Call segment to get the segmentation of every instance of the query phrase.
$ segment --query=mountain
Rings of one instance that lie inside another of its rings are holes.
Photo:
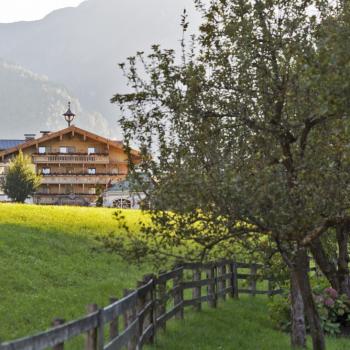
[[[77,115],[77,123],[82,127],[92,131],[97,130],[103,135],[110,136],[110,132],[108,123],[102,115],[98,113],[89,113],[82,108],[79,102],[64,86],[50,82],[47,77],[36,74],[16,64],[0,60],[0,119],[1,123],[0,134],[0,138],[23,138],[24,133],[37,133],[42,130],[50,131],[65,127],[66,123],[62,115],[67,109],[67,101],[72,101],[72,108]]]
[[[112,126],[116,122],[118,114],[116,106],[111,105],[109,101],[114,93],[126,91],[125,81],[116,65],[140,50],[149,51],[152,44],[158,43],[167,48],[178,48],[181,35],[180,23],[182,11],[186,8],[194,24],[193,29],[199,22],[199,17],[196,13],[192,0],[88,0],[75,8],[66,8],[52,12],[42,20],[30,22],[20,22],[8,24],[0,24],[0,57],[20,65],[38,74],[47,76],[49,80],[65,86],[77,97],[85,110],[94,111],[103,114]]]

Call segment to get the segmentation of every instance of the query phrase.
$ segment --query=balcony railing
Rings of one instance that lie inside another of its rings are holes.
[[[65,192],[57,193],[40,192],[36,192],[34,195],[35,196],[68,196],[72,194],[70,193],[63,193]],[[95,194],[84,192],[80,192],[78,193],[74,193],[74,196],[97,196],[95,192]]]
[[[111,179],[115,179],[124,175],[118,174],[106,174],[86,175],[88,174],[80,175],[69,175],[44,175],[42,178],[42,184],[52,185],[63,184],[89,184],[93,185],[98,184],[102,184],[104,185],[109,183]]]
[[[103,164],[109,164],[109,156],[104,154],[89,154],[91,155],[85,154],[35,154],[31,157],[33,157],[33,162],[36,164],[59,163],[79,164],[80,163]]]
[[[38,175],[40,175],[44,177],[66,176],[95,176],[106,175],[110,176],[127,175],[127,173],[117,172],[102,172],[90,173],[82,171],[75,171],[71,172],[53,172],[46,174],[45,174],[38,172]]]

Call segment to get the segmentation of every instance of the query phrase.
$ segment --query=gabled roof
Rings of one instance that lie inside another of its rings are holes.
[[[22,144],[26,141],[24,140],[1,140],[0,138],[0,151],[6,150],[17,146],[20,144]]]
[[[55,138],[69,133],[76,133],[105,144],[118,149],[123,149],[123,144],[121,141],[117,141],[111,140],[101,136],[95,134],[83,129],[79,128],[74,125],[70,126],[70,127],[54,132],[49,133],[38,138],[22,142],[15,145],[0,152],[0,156],[3,156],[18,152],[19,151]],[[139,156],[139,152],[135,150],[132,150],[132,155]]]

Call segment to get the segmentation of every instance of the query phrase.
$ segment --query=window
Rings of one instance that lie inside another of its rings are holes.
[[[75,152],[75,148],[73,147],[69,147],[64,146],[60,147],[60,153],[66,154],[69,153],[73,153]]]
[[[39,192],[41,194],[49,194],[49,187],[47,186],[41,186]]]
[[[51,173],[51,169],[49,168],[43,168],[42,170],[42,174],[45,175],[49,175]]]
[[[131,202],[130,200],[121,198],[113,201],[113,206],[114,208],[129,209],[131,208]]]
[[[88,193],[93,195],[96,194],[96,188],[89,188],[88,192],[90,192]]]
[[[96,153],[96,149],[93,147],[89,147],[88,149],[88,153],[89,155],[92,154]]]
[[[88,174],[91,175],[95,175],[96,173],[96,168],[89,168],[88,170]]]
[[[46,152],[46,147],[39,147],[38,150],[39,154],[45,154]]]
[[[74,172],[74,168],[72,167],[66,167],[66,172],[65,170],[66,174],[73,174]]]

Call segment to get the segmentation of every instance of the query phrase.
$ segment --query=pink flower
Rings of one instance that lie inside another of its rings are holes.
[[[331,308],[333,307],[335,303],[333,299],[331,298],[327,298],[326,300],[325,298],[324,305]]]
[[[327,293],[332,299],[336,299],[338,296],[338,292],[334,289],[330,287],[325,289],[325,293]]]

